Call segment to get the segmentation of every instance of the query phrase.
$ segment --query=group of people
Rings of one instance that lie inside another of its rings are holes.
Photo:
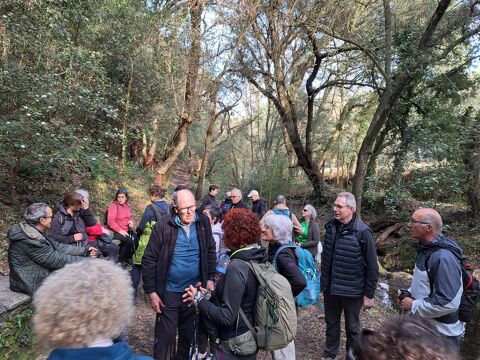
[[[128,203],[128,192],[121,187],[108,208],[105,224],[99,224],[90,209],[88,193],[82,189],[67,193],[54,214],[48,204],[38,203],[29,206],[21,223],[12,227],[9,232],[10,289],[34,295],[36,311],[34,323],[38,338],[54,350],[48,359],[92,358],[120,354],[126,359],[136,358],[123,336],[140,280],[156,315],[153,356],[156,360],[185,359],[256,359],[258,351],[254,332],[260,282],[251,264],[274,264],[275,270],[286,279],[294,298],[308,286],[300,267],[295,247],[307,249],[320,263],[326,330],[321,359],[336,359],[339,350],[342,312],[345,320],[346,359],[455,359],[464,325],[456,317],[462,291],[461,269],[453,253],[462,251],[454,241],[442,236],[441,216],[434,209],[420,209],[414,213],[408,225],[420,245],[411,288],[401,301],[401,307],[416,316],[399,318],[375,332],[360,329],[360,310],[372,308],[378,279],[378,266],[375,242],[371,228],[356,216],[355,196],[347,192],[338,193],[332,207],[333,216],[326,224],[322,243],[316,210],[310,203],[302,207],[300,220],[287,205],[285,196],[277,196],[274,207],[267,211],[267,201],[254,189],[247,196],[252,202],[251,210],[243,203],[241,190],[233,188],[221,203],[217,203],[218,186],[212,185],[198,209],[193,193],[187,188],[179,186],[173,194],[171,203],[165,200],[165,190],[158,186],[149,188],[151,204],[147,206],[135,232],[133,214]],[[272,359],[291,360],[296,359],[294,340],[272,351]],[[425,333],[429,342],[443,351],[442,357],[421,357],[419,341]],[[406,339],[411,342],[414,354],[410,356],[405,349],[395,357],[385,356]],[[91,261],[100,255],[112,261]],[[73,299],[76,305],[69,309],[67,302]],[[418,336],[402,333],[406,328]],[[131,268],[130,281],[125,270]]]

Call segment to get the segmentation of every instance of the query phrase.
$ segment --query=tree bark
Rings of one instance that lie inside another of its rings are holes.
[[[153,169],[156,163],[157,136],[158,128],[158,118],[156,114],[152,117],[152,130],[150,138],[147,133],[143,133],[143,146],[142,151],[143,167],[147,169]]]
[[[167,146],[160,165],[157,170],[155,178],[155,184],[161,185],[165,187],[168,183],[168,176],[174,164],[186,146],[188,138],[188,128],[194,120],[194,103],[197,96],[197,79],[200,66],[201,46],[201,20],[203,8],[203,1],[197,0],[190,6],[190,19],[192,35],[186,83],[185,84],[184,103],[177,130],[169,142]]]
[[[478,219],[480,215],[480,111],[474,119],[472,115],[473,110],[470,106],[462,118],[462,124],[467,131],[467,135],[463,147],[464,148],[463,155],[463,161],[465,165],[465,169],[468,175],[469,180],[467,183],[467,188],[466,192],[467,200],[475,219]]]
[[[206,135],[204,143],[204,151],[202,159],[200,168],[199,175],[195,197],[200,200],[203,196],[205,184],[205,180],[208,163],[211,151],[211,144],[215,128],[216,120],[218,115],[216,110],[217,104],[218,84],[210,95],[210,100],[211,108],[210,113],[209,124]]]
[[[121,159],[122,167],[125,167],[127,155],[128,139],[128,118],[130,103],[132,87],[134,76],[134,72],[135,68],[134,64],[135,60],[135,52],[133,51],[130,57],[130,70],[129,79],[125,101],[125,108],[123,120],[122,135]]]
[[[385,123],[390,112],[400,96],[402,92],[417,72],[418,70],[427,66],[428,62],[427,52],[432,46],[430,42],[433,35],[439,23],[451,2],[451,0],[441,0],[438,5],[427,26],[421,38],[417,47],[417,52],[416,61],[412,61],[408,69],[396,74],[393,79],[391,90],[385,90],[378,106],[374,114],[366,135],[358,152],[356,172],[354,177],[352,189],[357,201],[357,216],[361,216],[361,208],[368,161],[377,137]],[[387,83],[390,80],[386,79]]]

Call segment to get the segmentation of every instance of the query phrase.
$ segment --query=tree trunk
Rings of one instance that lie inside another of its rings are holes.
[[[361,207],[363,198],[363,194],[368,162],[370,156],[375,142],[393,106],[394,106],[404,89],[416,74],[419,69],[428,66],[428,56],[427,52],[431,46],[430,41],[439,23],[451,2],[451,0],[441,0],[438,4],[434,14],[432,16],[427,27],[422,36],[417,47],[417,61],[413,62],[407,69],[395,75],[391,86],[391,90],[387,87],[383,94],[380,102],[374,114],[366,135],[363,141],[358,154],[356,172],[354,178],[352,189],[357,201],[357,215],[361,217]],[[391,79],[386,79],[387,84]]]
[[[156,114],[152,118],[152,133],[150,139],[144,131],[143,138],[143,144],[142,153],[143,163],[143,167],[147,169],[153,169],[156,163],[157,136],[158,128],[158,118]]]
[[[184,101],[182,112],[180,118],[179,125],[175,133],[169,142],[155,177],[155,183],[165,187],[168,183],[168,176],[174,164],[186,146],[188,138],[188,129],[194,119],[194,102],[197,96],[196,91],[197,81],[200,64],[201,48],[201,19],[203,8],[203,1],[197,0],[190,6],[190,17],[192,37],[189,59],[187,77],[185,86]]]
[[[208,163],[211,151],[211,144],[215,128],[216,121],[217,117],[216,106],[217,108],[217,103],[218,85],[216,88],[210,95],[210,99],[211,109],[210,113],[209,124],[206,135],[204,143],[204,151],[201,163],[197,187],[195,195],[196,199],[201,199],[204,194],[205,180]]]
[[[125,110],[123,120],[122,136],[121,159],[122,167],[125,167],[126,162],[127,158],[128,136],[128,117],[131,95],[132,87],[134,75],[134,70],[135,54],[133,51],[130,57],[130,70],[129,79],[125,101]]]
[[[480,215],[480,111],[474,119],[472,115],[473,109],[469,107],[462,119],[462,124],[467,133],[463,147],[464,147],[463,158],[467,175],[469,179],[466,192],[468,202],[476,221]]]

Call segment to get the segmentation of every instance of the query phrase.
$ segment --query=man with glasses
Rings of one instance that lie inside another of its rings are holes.
[[[212,236],[211,228],[208,218],[202,214],[196,212],[195,197],[188,188],[174,192],[173,197],[173,214],[166,215],[160,218],[154,227],[142,261],[144,291],[149,297],[152,308],[157,314],[155,328],[154,355],[155,360],[187,359],[191,340],[194,333],[195,323],[195,308],[183,302],[182,296],[187,288],[191,285],[195,286],[199,285],[213,291],[216,268],[215,242]],[[178,347],[175,341],[178,327]]]
[[[237,188],[233,188],[231,191],[231,196],[230,196],[232,203],[230,210],[235,209],[245,208],[246,210],[247,206],[243,203],[242,198],[242,192]]]
[[[341,314],[344,313],[347,340],[346,345],[346,359],[354,359],[351,350],[356,337],[360,334],[360,325],[359,316],[362,306],[366,309],[372,308],[374,304],[374,297],[378,276],[378,267],[375,243],[371,229],[356,216],[356,203],[354,195],[345,191],[338,194],[333,207],[333,218],[325,226],[326,230],[321,259],[321,287],[324,296],[326,331],[326,339],[322,359],[335,359],[339,346],[341,330]]]
[[[82,260],[87,254],[95,258],[97,250],[93,247],[86,248],[68,244],[59,243],[50,238],[47,233],[51,226],[52,220],[52,210],[46,203],[35,203],[28,206],[24,216],[24,220],[18,224],[14,225],[8,232],[9,244],[8,255],[8,259],[10,271],[10,287],[12,291],[22,292],[32,296],[47,276],[52,272],[63,267],[66,264]]]
[[[458,318],[458,310],[463,290],[461,265],[458,259],[462,256],[461,250],[456,242],[445,237],[442,233],[442,219],[439,213],[433,209],[427,208],[421,208],[414,212],[407,226],[411,229],[411,236],[419,241],[419,254],[416,261],[411,286],[409,290],[409,296],[403,297],[400,303],[403,309],[423,318],[431,319],[438,332],[446,336],[451,347],[458,350],[460,338],[465,328]]]

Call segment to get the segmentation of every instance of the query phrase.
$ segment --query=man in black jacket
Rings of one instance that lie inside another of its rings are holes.
[[[287,245],[294,246],[292,241],[293,223],[287,216],[281,215],[272,215],[265,218],[262,228],[263,235],[262,240],[269,242],[268,251],[269,261],[274,265],[279,273],[287,279],[291,286],[294,298],[303,291],[307,284],[305,279],[298,265],[298,261],[294,247],[283,247]],[[284,348],[276,350],[271,353],[274,360],[284,360],[295,359],[295,349],[294,340]]]
[[[144,292],[149,295],[151,305],[156,313],[154,356],[156,360],[169,360],[175,358],[179,360],[188,359],[189,347],[194,331],[195,309],[183,303],[182,294],[190,285],[197,286],[198,283],[210,290],[214,290],[215,266],[216,261],[215,246],[208,219],[202,214],[196,212],[195,198],[190,190],[185,189],[173,193],[173,206],[174,214],[168,214],[161,217],[154,227],[142,261]],[[175,345],[178,326],[178,346]]]
[[[362,305],[366,309],[372,308],[374,304],[374,297],[378,276],[378,269],[375,243],[371,229],[356,216],[356,203],[353,194],[346,192],[338,194],[333,207],[333,219],[327,223],[321,263],[321,287],[324,297],[326,329],[326,340],[322,359],[334,359],[338,352],[341,329],[340,324],[342,310],[344,314],[347,339],[347,359],[351,359],[351,348],[355,338],[360,334],[360,327],[359,316]]]
[[[48,236],[47,232],[51,225],[52,221],[52,210],[46,203],[34,203],[29,206],[24,215],[25,220],[13,226],[8,232],[9,244],[8,255],[8,259],[10,271],[10,286],[11,290],[25,293],[32,296],[44,280],[52,272],[63,267],[66,264],[82,260],[86,255],[96,256],[96,249],[92,247],[85,248],[80,246],[58,243]]]
[[[232,204],[229,210],[236,209],[245,208],[246,210],[247,206],[243,203],[242,198],[242,192],[237,188],[233,188],[231,191],[231,197]]]
[[[266,207],[266,199],[262,198],[259,194],[257,190],[251,190],[247,196],[252,202],[252,212],[256,215],[259,220],[261,220],[265,214],[267,210]]]
[[[199,212],[203,212],[207,206],[211,205],[212,206],[218,206],[216,199],[216,195],[217,195],[219,191],[219,187],[216,185],[210,185],[209,188],[209,192],[204,198],[200,206],[199,211]]]

